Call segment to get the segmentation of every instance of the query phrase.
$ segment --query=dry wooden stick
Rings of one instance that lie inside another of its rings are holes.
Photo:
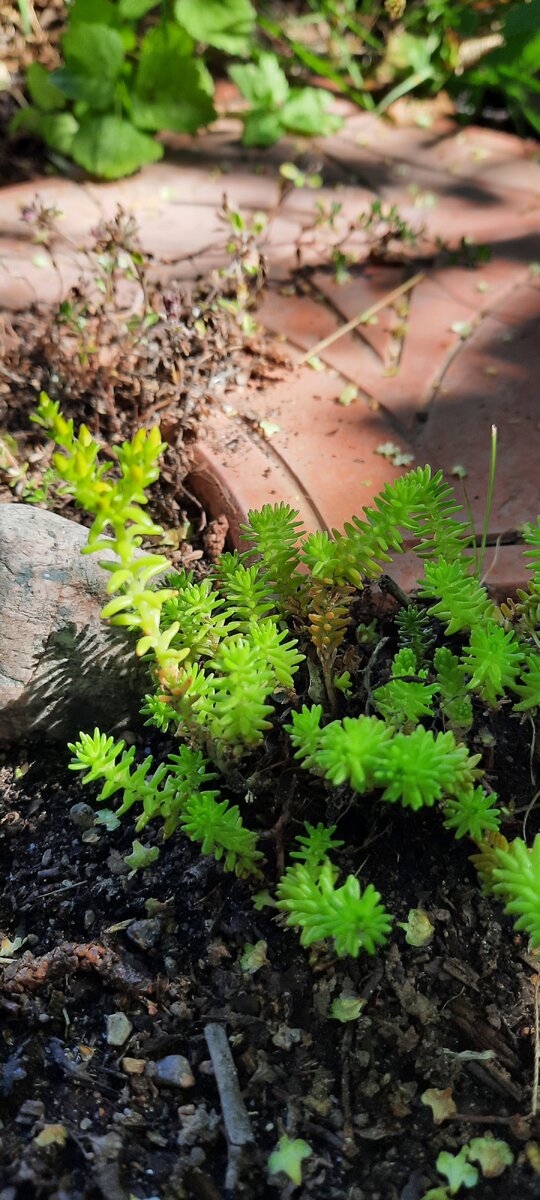
[[[209,1050],[219,1095],[228,1146],[228,1161],[225,1182],[225,1190],[231,1194],[235,1192],[243,1156],[246,1150],[254,1141],[254,1137],[249,1116],[241,1094],[236,1069],[226,1033],[223,1027],[216,1023],[209,1023],[204,1028],[205,1037]]]
[[[366,323],[381,310],[388,306],[401,296],[405,294],[425,278],[425,273],[420,272],[391,291],[374,304],[351,319],[345,324],[321,340],[302,355],[296,365],[301,365],[318,355],[343,336],[355,329],[358,325]]]

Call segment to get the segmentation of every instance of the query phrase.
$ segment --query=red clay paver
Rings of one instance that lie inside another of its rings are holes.
[[[56,300],[78,275],[81,259],[77,252],[101,216],[112,216],[119,202],[137,216],[144,249],[154,257],[153,271],[163,278],[189,279],[224,261],[226,233],[218,215],[223,195],[245,212],[266,211],[270,218],[265,244],[270,282],[261,299],[258,320],[285,343],[292,365],[322,338],[377,301],[420,268],[426,274],[407,299],[380,312],[375,322],[343,337],[320,355],[323,371],[304,365],[284,369],[283,379],[261,391],[250,388],[214,407],[191,481],[215,512],[227,510],[235,533],[249,508],[282,498],[299,507],[307,529],[339,527],[400,470],[376,451],[386,441],[448,473],[463,466],[478,528],[483,519],[491,423],[499,429],[499,462],[490,536],[511,536],[540,509],[536,478],[540,444],[540,413],[536,397],[539,351],[540,289],[534,264],[540,261],[540,157],[537,144],[485,129],[459,130],[446,115],[429,128],[394,126],[341,103],[346,125],[335,137],[306,143],[292,138],[264,151],[247,151],[238,141],[239,124],[224,118],[200,138],[171,137],[169,158],[120,183],[76,185],[68,180],[48,179],[3,191],[0,233],[0,306],[16,310],[35,300]],[[327,226],[313,228],[317,202],[342,204],[336,227],[342,230],[377,197],[394,204],[414,227],[426,226],[419,268],[409,248],[401,262],[367,262],[365,235],[354,233],[345,248],[358,257],[345,284],[336,283],[328,256],[336,234]],[[62,236],[52,247],[54,262],[18,220],[18,209],[36,195],[63,210]],[[292,160],[323,174],[324,186],[319,192],[295,188],[280,202],[279,163]],[[503,591],[524,580],[520,548],[504,545],[496,551],[489,579]],[[457,248],[464,237],[491,246],[491,259],[472,269],[437,251],[437,237]],[[353,382],[359,395],[349,407],[339,403],[344,387]],[[291,274],[300,262],[304,270],[299,289],[291,287]],[[401,578],[414,578],[416,567],[403,563]]]

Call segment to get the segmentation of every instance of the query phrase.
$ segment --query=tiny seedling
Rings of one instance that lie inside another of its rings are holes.
[[[279,1139],[278,1147],[269,1155],[268,1166],[270,1174],[284,1173],[295,1187],[300,1186],[302,1182],[302,1162],[313,1153],[311,1146],[305,1141],[301,1139],[290,1139],[286,1134]]]

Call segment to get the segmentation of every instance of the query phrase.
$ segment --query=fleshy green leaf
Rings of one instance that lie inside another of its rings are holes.
[[[134,172],[147,163],[159,160],[163,154],[163,147],[151,138],[138,130],[127,120],[111,115],[91,117],[83,122],[73,140],[71,151],[74,160],[92,174],[107,179],[116,179]]]
[[[113,105],[117,83],[124,63],[124,49],[121,37],[117,31],[104,25],[87,22],[81,22],[69,27],[61,42],[66,65],[52,74],[52,82],[69,98],[85,102],[95,112],[105,111]]]
[[[176,0],[174,12],[178,21],[196,41],[203,42],[233,55],[243,55],[249,52],[249,37],[254,27],[256,16],[256,12],[249,0],[203,0]]]
[[[213,91],[213,82],[203,62],[192,56],[192,41],[180,28],[173,25],[160,25],[150,31],[143,40],[132,100],[132,114],[134,122],[143,130],[174,130],[180,132],[193,132],[211,122],[215,115],[212,99]]]
[[[26,80],[30,96],[36,106],[44,113],[54,112],[63,109],[66,104],[65,96],[55,85],[51,79],[51,75],[39,62],[34,62],[28,68]]]

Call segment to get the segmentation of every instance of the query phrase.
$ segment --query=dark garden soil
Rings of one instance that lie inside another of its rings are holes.
[[[287,763],[281,716],[263,752],[242,764],[225,789],[263,836],[270,889],[301,818],[336,820],[347,847],[340,855],[342,868],[372,879],[397,921],[406,921],[410,907],[425,909],[434,927],[433,939],[421,948],[411,947],[396,922],[388,947],[376,958],[337,960],[329,953],[302,950],[293,932],[282,930],[271,907],[255,911],[251,887],[224,873],[178,834],[162,845],[158,864],[131,877],[123,856],[130,851],[134,824],[127,817],[114,833],[92,825],[92,812],[80,802],[93,799],[68,775],[64,749],[41,748],[5,762],[1,772],[0,857],[5,886],[0,925],[10,939],[25,938],[0,970],[3,1063],[0,1090],[2,1200],[31,1200],[35,1197],[111,1200],[274,1196],[277,1184],[267,1182],[266,1159],[283,1131],[312,1145],[299,1195],[358,1200],[418,1200],[437,1179],[433,1166],[441,1148],[455,1152],[468,1140],[489,1130],[509,1143],[516,1159],[500,1178],[480,1183],[474,1193],[483,1199],[538,1196],[539,1119],[529,1118],[534,1062],[535,961],[494,902],[482,896],[468,857],[471,847],[446,835],[435,810],[422,815],[384,809],[371,797],[353,805],[348,789],[332,790]],[[474,748],[483,748],[491,780],[515,812],[504,832],[519,833],[530,794],[529,761],[530,728],[501,712],[492,719],[479,711]],[[237,1164],[223,1132],[234,1120],[236,1100],[218,1095],[205,1029],[209,1022],[225,1029],[254,1137]],[[458,1109],[439,1126],[421,1097],[429,1088],[448,1090]],[[359,1019],[343,1025],[330,1017],[329,1006],[343,992],[365,1001]],[[262,965],[251,974],[241,961],[246,946],[262,942]],[[111,1044],[110,1015],[128,1018],[122,1046]],[[149,740],[157,758],[172,747],[158,735]],[[145,733],[137,739],[141,755],[149,750]],[[531,813],[528,834],[539,823]],[[162,1077],[173,1062],[173,1080]],[[153,827],[149,841],[162,840]]]

